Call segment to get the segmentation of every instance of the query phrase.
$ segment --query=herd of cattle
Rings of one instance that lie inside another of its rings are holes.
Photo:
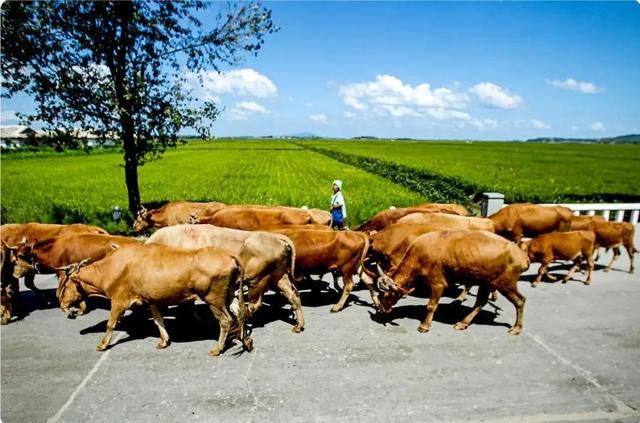
[[[470,286],[479,285],[474,308],[454,329],[466,329],[491,296],[502,294],[516,307],[516,322],[508,332],[515,336],[522,330],[525,299],[516,286],[521,274],[534,261],[542,264],[532,285],[537,286],[553,261],[570,260],[574,265],[562,280],[565,284],[585,260],[588,268],[587,285],[591,282],[595,254],[602,248],[613,249],[614,255],[606,270],[610,269],[623,246],[631,257],[629,272],[633,272],[634,225],[623,222],[610,222],[599,216],[574,216],[571,210],[562,206],[549,207],[530,204],[511,204],[487,218],[471,217],[463,206],[452,204],[428,204],[383,210],[355,230],[335,231],[331,229],[331,215],[323,210],[245,205],[230,206],[220,203],[171,202],[156,210],[141,209],[133,226],[136,233],[157,229],[150,237],[131,238],[111,235],[101,228],[83,224],[59,225],[32,223],[2,225],[2,280],[1,317],[3,325],[22,314],[18,289],[18,278],[25,277],[25,285],[40,295],[44,295],[34,284],[34,274],[57,274],[59,281],[56,293],[62,311],[72,318],[87,312],[86,297],[95,296],[110,299],[111,307],[106,332],[97,348],[100,352],[108,347],[112,332],[123,313],[135,305],[148,305],[160,333],[159,349],[170,344],[161,311],[165,307],[200,300],[208,304],[220,327],[219,340],[209,354],[218,355],[224,350],[229,333],[237,336],[248,351],[253,344],[246,329],[247,322],[261,306],[264,293],[269,289],[281,292],[290,303],[296,319],[293,332],[304,330],[304,316],[297,287],[305,279],[313,283],[312,275],[332,274],[335,288],[340,291],[336,278],[343,277],[342,295],[330,311],[337,312],[343,309],[354,286],[354,276],[365,284],[378,311],[387,314],[398,301],[422,285],[430,290],[426,316],[418,328],[420,332],[428,331],[440,299],[446,289],[463,287],[459,300],[464,300]]]

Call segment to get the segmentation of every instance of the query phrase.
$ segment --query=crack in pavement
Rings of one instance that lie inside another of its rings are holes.
[[[617,412],[611,412],[601,411],[610,417],[613,417],[619,414],[622,416],[630,416],[637,412],[634,408],[630,407],[623,401],[619,399],[605,387],[599,383],[595,376],[589,371],[574,363],[570,360],[562,356],[543,341],[540,336],[535,335],[528,331],[523,332],[540,347],[558,359],[563,364],[571,368],[580,376],[603,393],[604,398],[612,402],[617,408]]]
[[[105,352],[101,353],[102,355],[96,363],[81,382],[74,390],[68,399],[58,411],[51,417],[47,421],[47,423],[53,423],[58,422],[63,414],[69,407],[73,402],[78,395],[85,387],[93,376],[108,357],[112,349],[110,348]],[[125,332],[120,332],[115,336],[114,341],[112,345],[116,344],[120,339],[124,336]]]

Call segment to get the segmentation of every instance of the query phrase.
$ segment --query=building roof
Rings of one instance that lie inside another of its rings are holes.
[[[0,138],[27,138],[32,135],[37,132],[27,126],[17,125],[0,125]]]

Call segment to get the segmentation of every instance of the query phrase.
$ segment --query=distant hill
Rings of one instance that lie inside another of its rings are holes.
[[[617,144],[640,143],[640,134],[631,134],[629,135],[624,135],[615,137],[597,138],[588,139],[584,138],[561,138],[547,137],[531,139],[526,140],[526,142],[556,143],[594,143],[613,144]]]

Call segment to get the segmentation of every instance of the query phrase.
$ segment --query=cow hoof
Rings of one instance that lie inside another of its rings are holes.
[[[461,322],[459,322],[455,324],[454,327],[455,330],[465,330],[467,329],[469,325]]]
[[[606,268],[602,271],[607,272],[611,271],[609,270],[611,269]]]
[[[584,282],[584,285],[589,285],[592,283],[590,282],[592,281],[588,280]]]
[[[293,333],[299,333],[303,331],[304,329],[305,328],[297,325],[293,327],[292,330]]]
[[[569,280],[563,279],[562,284],[566,284],[568,281]]]
[[[538,286],[538,283],[535,283],[535,282],[531,284],[531,287],[534,288]]]
[[[250,338],[247,337],[242,341],[244,349],[249,352],[251,352],[253,349],[253,340]]]
[[[207,354],[210,356],[214,357],[219,356],[221,352],[220,349],[216,348],[214,348]]]
[[[336,313],[341,311],[342,309],[342,307],[336,306],[335,305],[330,309],[331,313]]]
[[[508,332],[511,335],[515,336],[520,334],[521,330],[521,328],[512,327]]]
[[[9,323],[10,319],[10,318],[3,317],[0,321],[0,324],[3,325],[7,325]]]
[[[417,331],[421,333],[425,333],[429,331],[430,329],[429,327],[425,327],[421,325],[419,327],[418,325]]]
[[[156,349],[165,349],[169,344],[169,342],[165,342],[161,341],[156,345]]]
[[[96,351],[101,352],[105,351],[107,348],[107,346],[105,345],[99,345],[96,347]]]

